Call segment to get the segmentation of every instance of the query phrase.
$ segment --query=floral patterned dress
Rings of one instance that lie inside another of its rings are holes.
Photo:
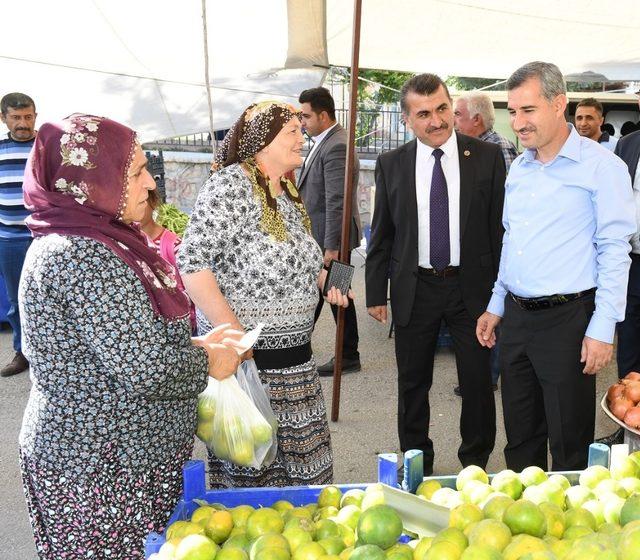
[[[287,232],[286,239],[279,241],[260,228],[264,210],[257,188],[239,165],[235,163],[215,173],[201,189],[178,255],[178,265],[182,275],[208,269],[213,271],[221,291],[243,327],[250,330],[260,323],[266,324],[254,348],[262,382],[268,384],[272,407],[279,421],[277,457],[269,467],[258,469],[239,467],[209,454],[210,483],[212,487],[277,486],[331,483],[333,473],[333,464],[325,405],[315,363],[310,352],[310,342],[318,294],[316,280],[322,265],[322,251],[304,226],[300,211],[286,195],[277,196],[277,208]],[[280,361],[290,363],[285,367],[263,367],[258,359],[259,354],[276,355]],[[198,331],[207,332],[212,326],[198,310]],[[309,354],[301,361],[295,359],[301,348],[309,348]]]
[[[24,351],[31,364],[32,387],[20,435],[20,452],[24,487],[39,557],[45,559],[112,558],[116,559],[143,558],[144,540],[149,531],[162,531],[182,492],[182,464],[191,457],[196,419],[197,396],[207,384],[208,361],[205,350],[191,346],[189,320],[167,321],[155,315],[144,287],[130,267],[97,240],[49,234],[33,241],[24,265],[19,298],[23,325]]]

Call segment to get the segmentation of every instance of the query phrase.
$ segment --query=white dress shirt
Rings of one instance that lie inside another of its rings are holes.
[[[312,147],[306,159],[307,161],[309,158],[317,148],[330,131],[339,123],[335,122],[332,126],[328,128],[318,135],[312,137],[313,142],[314,142]]]
[[[633,192],[635,204],[636,212],[636,219],[638,227],[638,231],[633,235],[630,241],[632,248],[632,252],[636,254],[640,254],[640,162],[636,169],[635,177],[633,183]]]
[[[430,262],[430,192],[433,168],[436,159],[432,156],[434,149],[417,140],[416,166],[415,171],[418,220],[418,265],[423,268],[433,268]],[[456,133],[452,132],[451,136],[440,148],[444,153],[441,159],[441,163],[447,184],[449,205],[450,266],[459,266],[460,262],[460,175],[458,149]]]

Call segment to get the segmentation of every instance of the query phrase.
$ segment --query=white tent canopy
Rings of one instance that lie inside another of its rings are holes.
[[[522,64],[535,60],[554,62],[566,74],[590,71],[601,73],[611,80],[640,80],[640,10],[637,0],[619,0],[610,6],[600,0],[538,0],[534,2],[517,2],[505,0],[402,0],[395,2],[380,0],[363,0],[360,66],[364,68],[380,68],[409,71],[427,71],[446,76],[462,76],[506,78]],[[328,58],[332,65],[349,65],[351,29],[348,19],[351,15],[340,0],[327,0]]]
[[[110,116],[137,129],[143,141],[209,130],[209,122],[204,75],[204,57],[201,0],[55,0],[21,0],[15,25],[5,25],[0,36],[0,72],[3,77],[1,94],[19,90],[35,98],[41,123],[77,111]],[[556,62],[565,74],[589,71],[603,74],[610,80],[640,80],[640,11],[635,0],[620,0],[608,11],[600,0],[542,0],[528,4],[491,0],[363,0],[361,55],[361,67],[413,71],[428,71],[448,75],[506,78],[516,67],[532,59]],[[350,65],[353,3],[349,0],[207,0],[209,51],[215,129],[228,127],[247,104],[260,99],[278,98],[294,102],[302,89],[321,84],[327,65]]]
[[[166,0],[23,0],[20,4],[20,24],[5,26],[0,37],[0,73],[2,77],[2,92],[19,91],[29,94],[36,102],[39,122],[61,118],[74,111],[105,115],[128,124],[137,130],[143,141],[209,130],[208,108],[205,85],[202,11],[200,0],[173,2]],[[289,46],[286,1],[264,2],[237,0],[222,3],[207,0],[210,68],[215,129],[227,128],[247,105],[259,99],[283,99],[296,102],[299,91],[322,83],[325,70],[316,68],[284,69]]]

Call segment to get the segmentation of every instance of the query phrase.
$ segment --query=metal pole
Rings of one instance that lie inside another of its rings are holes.
[[[356,117],[358,90],[359,58],[360,42],[361,12],[362,0],[354,0],[354,5],[351,70],[348,136],[346,159],[341,240],[339,258],[344,261],[350,253],[350,232],[352,209],[353,178],[356,125]],[[331,420],[334,422],[338,421],[339,415],[341,381],[342,369],[342,355],[344,332],[344,308],[338,307],[337,324],[335,345]]]
[[[201,6],[203,25],[203,38],[204,60],[204,65],[205,83],[209,115],[209,123],[212,142],[212,150],[213,152],[214,127],[213,112],[211,90],[210,84],[209,67],[208,33],[207,28],[207,0],[201,0]]]

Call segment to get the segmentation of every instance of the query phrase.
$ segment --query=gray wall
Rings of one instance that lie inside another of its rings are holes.
[[[210,154],[186,152],[163,152],[165,164],[165,181],[167,197],[167,201],[175,205],[185,212],[190,213],[195,203],[199,189],[208,177],[209,173],[211,158]],[[374,174],[375,160],[361,160],[361,169],[358,188],[358,203],[363,226],[370,224],[370,187],[374,185]]]

